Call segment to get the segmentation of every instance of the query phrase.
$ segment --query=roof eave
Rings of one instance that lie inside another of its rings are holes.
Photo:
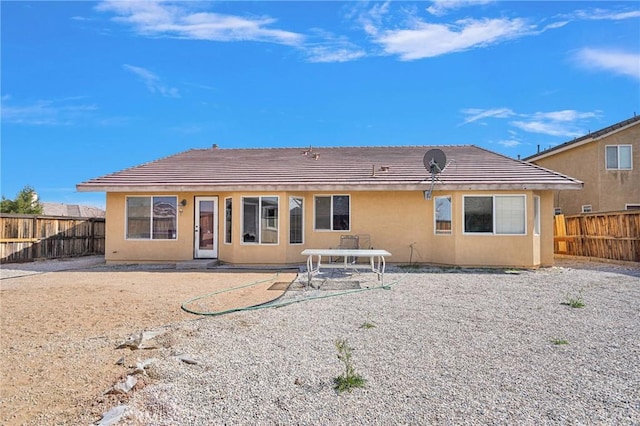
[[[243,191],[247,192],[266,191],[394,191],[423,191],[429,189],[431,182],[424,182],[397,184],[392,183],[364,184],[279,184],[251,184],[229,185],[172,185],[166,184],[144,185],[105,185],[81,184],[76,186],[79,192],[103,192],[126,193],[159,192],[232,192]],[[433,190],[438,191],[451,191],[470,190],[474,191],[493,190],[579,190],[583,188],[582,182],[562,182],[478,183],[469,182],[452,184],[435,183]]]

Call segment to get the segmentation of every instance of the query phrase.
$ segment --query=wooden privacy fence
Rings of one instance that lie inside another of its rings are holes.
[[[31,261],[35,259],[73,257],[95,254],[104,254],[105,244],[105,218],[80,218],[14,214],[0,214],[0,262],[3,263]]]
[[[640,211],[628,211],[584,214],[568,216],[560,215],[555,215],[554,232],[554,250],[556,254],[564,254],[576,256],[584,256],[615,260],[640,262]]]

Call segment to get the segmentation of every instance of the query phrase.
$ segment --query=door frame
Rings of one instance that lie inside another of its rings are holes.
[[[218,258],[218,239],[219,235],[218,228],[219,217],[218,200],[218,196],[194,196],[194,203],[194,258],[198,259],[203,258]],[[213,250],[204,250],[199,248],[200,236],[200,201],[209,201],[213,202]]]

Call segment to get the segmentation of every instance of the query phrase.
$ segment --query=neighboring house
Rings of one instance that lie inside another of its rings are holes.
[[[397,263],[417,262],[464,266],[534,267],[553,264],[553,190],[581,189],[581,182],[558,173],[473,146],[441,146],[351,147],[248,149],[220,149],[215,146],[211,149],[194,149],[78,184],[78,191],[106,191],[106,260],[111,263],[177,261],[199,258],[214,258],[233,264],[298,264],[306,260],[300,253],[306,248],[329,248],[338,246],[341,235],[362,235],[372,248],[385,249],[392,253],[389,261]],[[436,176],[433,192],[428,196],[432,183],[431,175],[422,162],[425,153],[434,148],[442,149],[448,160],[443,171]]]
[[[92,217],[101,218],[105,217],[105,211],[100,208],[82,205],[46,202],[42,202],[43,210],[42,214],[48,216],[71,217]]]
[[[626,209],[640,209],[640,115],[634,117],[528,157],[523,160],[576,178],[584,182],[584,191],[568,191],[558,190],[554,197],[554,205],[557,213],[568,214],[625,210]]]

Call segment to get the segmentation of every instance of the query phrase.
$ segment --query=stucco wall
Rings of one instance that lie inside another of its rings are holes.
[[[625,204],[640,204],[640,125],[637,125],[607,136],[599,140],[583,145],[534,161],[534,163],[546,168],[551,169],[580,180],[584,182],[584,189],[580,191],[568,190],[555,192],[555,206],[560,207],[563,214],[580,214],[583,205],[592,205],[592,211],[606,211],[625,210]],[[605,149],[606,145],[632,145],[632,170],[607,170],[605,162]]]
[[[553,195],[551,191],[534,193],[541,196],[541,236],[533,236],[533,191],[509,192],[526,196],[527,220],[526,235],[509,236],[487,235],[466,235],[462,232],[463,222],[463,195],[494,195],[490,192],[434,192],[432,200],[425,200],[422,191],[372,192],[298,193],[274,192],[246,193],[197,193],[135,194],[140,195],[175,195],[180,200],[184,199],[188,202],[177,215],[177,240],[129,241],[125,239],[125,213],[126,193],[107,193],[107,223],[106,259],[110,262],[141,262],[189,260],[194,258],[194,196],[217,196],[219,220],[218,257],[221,261],[236,264],[301,264],[306,259],[299,253],[306,248],[327,248],[338,246],[342,234],[369,235],[372,247],[387,250],[393,254],[387,261],[397,263],[429,263],[465,266],[501,266],[530,267],[553,264]],[[241,208],[242,196],[279,196],[279,244],[251,244],[241,242]],[[351,229],[347,231],[314,231],[314,195],[325,195],[349,194],[351,198]],[[290,196],[302,197],[304,201],[304,244],[289,244],[288,205]],[[438,235],[434,234],[434,198],[450,194],[452,201],[452,235]],[[231,197],[233,202],[232,244],[224,243],[224,207],[226,197]]]

